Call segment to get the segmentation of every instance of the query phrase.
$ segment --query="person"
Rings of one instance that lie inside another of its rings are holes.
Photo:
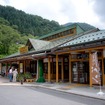
[[[9,71],[9,78],[10,82],[12,82],[13,72],[13,68],[11,67]]]
[[[16,82],[17,75],[18,73],[16,68],[13,72],[13,82]]]

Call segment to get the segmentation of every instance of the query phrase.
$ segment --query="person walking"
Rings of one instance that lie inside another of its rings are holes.
[[[18,73],[16,68],[13,72],[13,82],[16,82],[17,75]]]
[[[9,78],[10,82],[12,82],[13,76],[13,68],[11,67],[9,71]]]

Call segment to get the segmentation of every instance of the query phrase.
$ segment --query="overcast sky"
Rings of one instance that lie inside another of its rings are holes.
[[[35,15],[38,15],[46,19],[53,20],[57,21],[60,24],[64,24],[70,22],[83,22],[88,23],[96,27],[101,29],[105,29],[105,0],[0,0],[0,4],[3,5],[8,5],[16,8],[17,9],[25,11],[27,13]]]

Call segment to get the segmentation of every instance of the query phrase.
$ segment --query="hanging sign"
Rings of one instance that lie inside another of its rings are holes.
[[[25,47],[21,47],[19,50],[21,55],[22,54],[29,52],[28,51],[28,46],[23,46]]]

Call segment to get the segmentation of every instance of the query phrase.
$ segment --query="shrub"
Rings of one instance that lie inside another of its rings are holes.
[[[24,81],[24,74],[20,73],[17,75],[17,81],[22,81],[20,80]]]
[[[27,72],[25,73],[24,74],[24,78],[27,79],[32,79],[32,77],[31,73]]]

